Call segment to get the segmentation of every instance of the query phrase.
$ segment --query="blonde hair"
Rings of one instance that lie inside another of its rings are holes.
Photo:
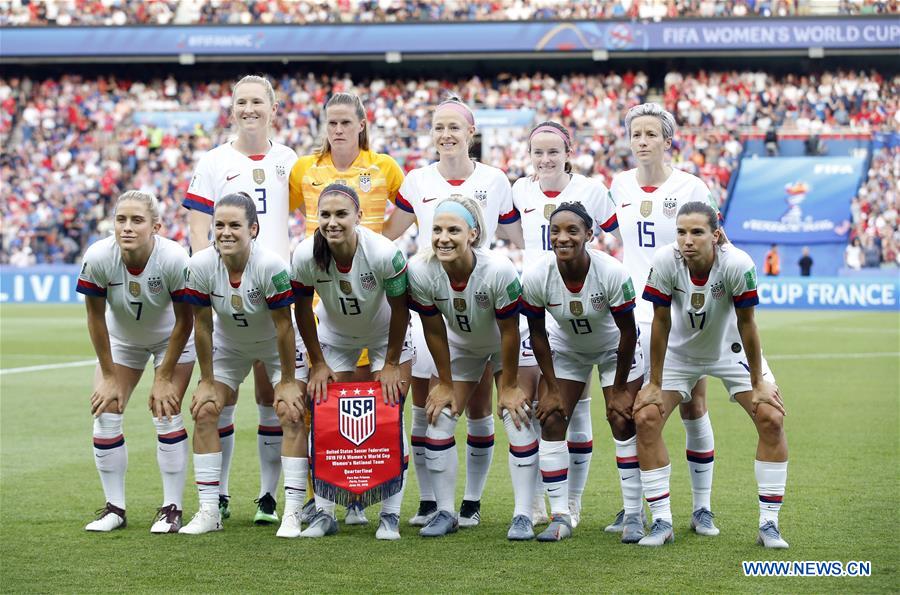
[[[480,203],[472,198],[458,194],[454,194],[436,204],[436,210],[442,203],[449,202],[456,202],[466,209],[472,216],[475,222],[476,237],[472,244],[473,249],[481,248],[485,244],[486,238],[485,232],[486,228],[484,216]],[[433,247],[429,241],[428,246],[422,251],[426,260],[434,257]],[[429,229],[427,233],[432,233]],[[419,231],[421,234],[424,230]]]
[[[238,80],[235,84],[232,91],[232,95],[234,95],[240,85],[248,83],[256,83],[261,85],[264,87],[266,95],[272,105],[276,105],[276,97],[274,89],[268,78],[258,75],[247,75]]]
[[[151,221],[155,224],[161,221],[160,213],[159,202],[155,195],[145,192],[137,190],[129,190],[118,197],[115,204],[113,212],[115,214],[122,203],[128,201],[134,201],[144,205],[151,215]]]
[[[341,105],[350,106],[359,120],[363,123],[363,127],[359,134],[358,140],[359,150],[369,150],[368,123],[365,110],[361,100],[358,96],[354,94],[341,92],[333,95],[326,103],[322,114],[324,122],[323,127],[324,133],[320,147],[316,150],[316,154],[321,157],[331,153],[331,147],[327,135],[327,111],[329,107]]]

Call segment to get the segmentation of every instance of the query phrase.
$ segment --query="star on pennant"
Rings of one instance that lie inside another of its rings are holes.
[[[347,394],[347,390],[345,389],[341,389],[340,394],[340,396],[345,396]]]
[[[361,394],[361,390],[359,389],[354,389],[354,395],[359,395]]]
[[[369,395],[374,395],[375,391],[373,388],[369,388],[367,392],[368,392]]]

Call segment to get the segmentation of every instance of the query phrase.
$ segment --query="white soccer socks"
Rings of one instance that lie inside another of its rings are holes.
[[[569,454],[566,441],[549,441],[541,439],[539,445],[539,465],[544,487],[550,501],[551,515],[561,514],[566,516],[570,515],[569,504],[569,489],[568,474]]]
[[[157,460],[161,474],[163,486],[163,499],[162,506],[175,504],[177,510],[182,510],[183,496],[189,449],[188,435],[184,426],[182,414],[178,413],[170,418],[152,418],[157,434]]]
[[[663,520],[672,523],[672,516],[670,502],[670,487],[671,464],[664,467],[656,469],[644,471],[640,471],[643,492],[650,508],[653,520]]]
[[[682,419],[686,433],[686,454],[692,487],[693,507],[694,511],[704,508],[711,511],[711,490],[713,478],[714,456],[714,440],[713,431],[708,412],[700,418],[695,420]]]
[[[466,483],[463,500],[477,501],[481,500],[493,458],[494,444],[494,420],[492,414],[480,419],[467,419],[467,434]]]
[[[536,483],[539,472],[538,462],[539,440],[530,423],[527,423],[517,430],[508,411],[503,412],[503,424],[507,434],[509,445],[508,463],[513,489],[515,505],[513,517],[521,515],[531,518]]]
[[[778,515],[783,502],[787,476],[787,468],[788,462],[766,462],[755,460],[755,474],[758,486],[759,507],[760,511],[759,518],[759,526],[762,527],[766,522],[771,521],[778,527]]]
[[[257,405],[259,414],[258,437],[258,452],[260,464],[260,484],[259,499],[268,493],[275,497],[282,470],[281,457],[281,450],[283,434],[277,415],[273,407]]]
[[[121,509],[125,509],[125,476],[128,462],[127,449],[123,432],[123,418],[122,414],[102,413],[93,420],[93,447],[96,467],[98,471],[107,502]]]
[[[567,432],[567,443],[569,455],[569,497],[574,500],[580,505],[585,486],[587,482],[593,449],[592,440],[591,400],[589,396],[578,401],[571,416]]]
[[[284,488],[285,500],[283,516],[287,516],[301,510],[307,498],[307,476],[309,469],[308,459],[305,457],[293,457],[281,456],[281,464],[284,474]]]
[[[419,501],[436,501],[426,463],[427,443],[426,439],[427,425],[427,418],[424,408],[413,405],[412,410],[411,442],[412,456],[419,488]]]
[[[642,496],[641,473],[637,453],[637,438],[634,436],[624,441],[614,440],[615,448],[616,463],[620,479],[620,484],[623,500],[624,515],[640,514],[642,506]]]
[[[221,455],[220,494],[224,496],[229,496],[229,484],[230,468],[234,450],[234,419],[236,406],[232,405],[223,407],[219,417],[217,426],[220,440],[221,450]]]
[[[427,425],[426,436],[427,449],[426,454],[426,462],[439,511],[445,511],[456,516],[455,497],[456,481],[458,468],[457,449],[454,436],[454,432],[458,417],[452,415],[449,408],[444,408],[433,425]]]

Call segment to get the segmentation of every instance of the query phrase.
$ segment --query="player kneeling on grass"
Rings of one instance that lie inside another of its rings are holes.
[[[634,408],[643,491],[652,512],[653,522],[650,533],[638,543],[647,546],[659,546],[674,541],[669,492],[671,468],[662,435],[663,426],[671,413],[685,400],[689,400],[691,387],[704,375],[721,378],[732,398],[743,407],[754,421],[759,437],[755,465],[760,511],[758,542],[768,548],[787,548],[788,544],[780,535],[778,521],[787,475],[787,445],[783,427],[784,407],[782,398],[762,354],[754,313],[758,301],[755,265],[746,253],[731,245],[723,243],[715,210],[707,203],[689,202],[679,209],[676,221],[676,242],[660,248],[654,256],[643,297],[654,304],[651,338],[651,376],[649,384],[639,392]],[[733,309],[737,316],[737,323],[746,359],[737,354],[723,355],[722,346]]]
[[[305,379],[305,366],[295,369],[296,347],[290,309],[293,299],[287,264],[276,254],[254,243],[259,230],[255,205],[247,194],[229,194],[217,201],[213,215],[214,244],[191,257],[186,299],[193,305],[197,354],[201,375],[191,403],[191,413],[195,421],[194,446],[194,467],[201,508],[180,533],[199,534],[222,529],[219,505],[219,487],[222,471],[222,452],[217,424],[223,407],[236,404],[238,388],[257,360],[263,362],[269,379],[274,386],[274,406],[279,415],[284,433],[282,456],[286,496],[285,516],[302,506],[306,490],[306,433],[302,422],[304,385],[296,380],[295,374]]]
[[[520,451],[520,464],[511,468],[514,492],[525,490],[527,498],[515,497],[528,510],[534,485],[533,469],[536,464],[538,443],[527,413],[527,400],[517,381],[519,346],[518,314],[521,288],[515,269],[509,259],[479,248],[486,241],[484,217],[479,204],[471,198],[454,195],[438,203],[433,219],[431,252],[417,255],[409,264],[410,306],[420,313],[426,342],[438,375],[438,382],[430,391],[425,405],[429,424],[426,431],[426,463],[436,498],[438,513],[419,532],[424,537],[436,537],[455,532],[459,526],[454,503],[458,460],[454,435],[459,413],[473,400],[490,410],[491,386],[480,387],[479,382],[488,363],[493,366],[498,387],[498,409],[502,414],[511,447]]]
[[[96,242],[85,253],[76,291],[85,295],[89,333],[98,361],[90,410],[95,417],[93,435],[95,461],[107,502],[97,519],[86,526],[85,530],[105,532],[125,526],[125,474],[127,466],[127,451],[123,431],[123,412],[150,356],[154,359],[155,375],[149,401],[158,437],[157,458],[163,481],[163,503],[151,528],[152,533],[175,533],[181,526],[183,489],[187,458],[187,436],[180,411],[182,400],[192,372],[194,358],[193,345],[189,343],[192,326],[190,307],[182,302],[189,255],[177,243],[157,235],[160,225],[158,201],[153,195],[137,191],[129,191],[120,196],[115,206],[114,223],[115,235]]]
[[[372,379],[381,381],[384,398],[392,405],[401,405],[410,381],[412,352],[407,346],[408,322],[406,259],[392,241],[360,225],[363,215],[356,190],[341,184],[331,184],[322,191],[317,204],[318,227],[313,236],[298,245],[292,259],[292,282],[297,301],[295,312],[297,324],[308,351],[310,369],[309,394],[318,403],[327,398],[327,382],[347,382],[353,379],[362,350],[367,348]],[[295,528],[300,537],[321,537],[338,532],[334,502],[316,493],[317,511],[306,530],[300,533],[299,516]],[[399,540],[399,517],[403,494],[402,490],[383,501],[376,539]],[[408,447],[403,433],[404,475]],[[313,293],[318,293],[321,300],[313,313]]]
[[[624,266],[610,255],[586,248],[592,237],[593,221],[581,203],[565,202],[555,209],[549,219],[549,240],[555,254],[542,254],[523,274],[523,310],[528,318],[532,347],[541,369],[546,390],[542,392],[535,414],[541,422],[540,470],[551,505],[551,524],[538,537],[538,541],[556,541],[569,537],[572,532],[568,489],[569,455],[565,439],[569,421],[589,379],[593,366],[597,366],[606,403],[607,415],[614,437],[619,442],[632,440],[636,434],[630,411],[643,380],[644,366],[637,343],[637,331],[634,318],[635,296],[632,282]],[[622,542],[635,543],[644,535],[639,474],[635,467],[633,477],[621,483],[626,514]],[[544,323],[547,310],[553,318],[548,330]]]

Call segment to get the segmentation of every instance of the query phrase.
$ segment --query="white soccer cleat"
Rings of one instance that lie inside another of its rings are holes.
[[[338,531],[338,525],[336,519],[329,513],[323,510],[319,510],[308,527],[300,533],[300,537],[307,538],[319,538],[336,534]]]
[[[345,525],[368,525],[368,520],[365,514],[365,510],[359,503],[355,502],[349,505],[347,509],[347,513],[345,517]]]
[[[705,508],[700,508],[692,513],[691,527],[697,534],[705,536],[717,536],[720,532],[713,522],[714,514],[709,510]]]
[[[151,526],[150,533],[157,534],[178,533],[182,525],[182,511],[177,509],[175,504],[172,504],[158,509],[157,517],[155,523]]]
[[[299,509],[291,513],[284,513],[280,526],[276,533],[276,537],[285,538],[296,538],[300,536],[302,530],[301,521],[302,510]]]
[[[413,526],[424,527],[437,515],[437,507],[435,501],[420,501],[418,510],[415,516],[409,519],[408,523]]]
[[[399,515],[391,513],[381,513],[379,526],[376,532],[376,539],[383,540],[389,540],[391,541],[400,539],[399,524]]]
[[[639,540],[637,545],[655,547],[659,547],[674,542],[674,534],[673,527],[671,523],[662,519],[655,519],[650,529],[650,533]]]
[[[200,509],[193,517],[190,522],[179,530],[179,534],[197,535],[215,531],[220,531],[222,527],[221,519],[218,504],[207,506],[202,504]]]
[[[85,530],[93,532],[109,532],[117,529],[126,527],[127,524],[125,514],[125,510],[117,507],[107,502],[104,507],[96,511],[97,519],[86,525]]]
[[[757,543],[769,549],[787,549],[790,545],[782,538],[778,526],[772,521],[768,521],[759,528]]]

